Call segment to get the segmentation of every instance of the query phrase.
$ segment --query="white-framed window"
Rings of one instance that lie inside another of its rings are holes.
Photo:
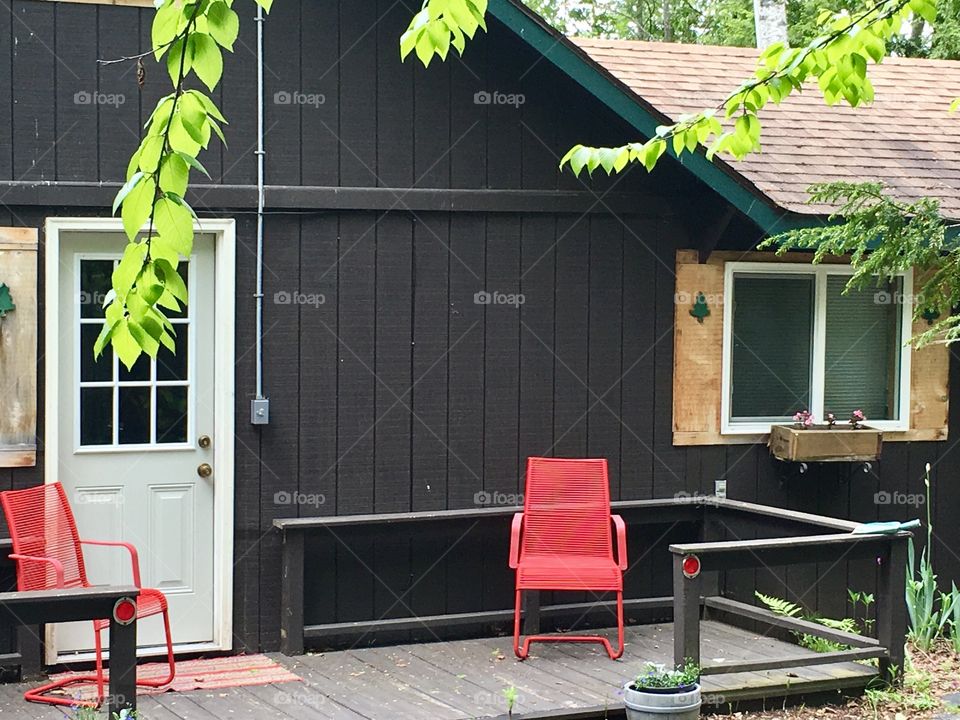
[[[820,423],[830,411],[844,424],[855,409],[863,410],[869,426],[887,430],[909,430],[912,296],[912,273],[903,273],[891,282],[843,294],[852,269],[848,266],[778,263],[727,262],[724,281],[721,433],[768,433],[772,424],[790,421],[796,411],[808,409]]]

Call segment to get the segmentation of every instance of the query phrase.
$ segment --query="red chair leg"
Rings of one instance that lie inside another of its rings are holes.
[[[623,604],[623,595],[622,590],[617,592],[617,611],[618,633],[618,638],[619,648],[615,654],[611,652],[608,645],[608,653],[610,653],[610,657],[615,660],[620,658],[623,654],[625,646],[624,641],[624,627]]]
[[[161,687],[170,684],[173,680],[175,676],[175,663],[168,612],[165,608],[162,612],[167,649],[167,657],[170,671],[168,677],[162,680],[138,680],[136,684],[148,687]]]
[[[525,643],[523,648],[521,649],[519,644],[520,632],[521,595],[521,590],[517,588],[515,596],[514,629],[514,641],[513,643],[515,655],[521,660],[525,659],[528,655],[528,649],[529,643]]]

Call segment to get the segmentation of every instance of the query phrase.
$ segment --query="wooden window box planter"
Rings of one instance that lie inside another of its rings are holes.
[[[852,428],[830,428],[826,425],[818,425],[808,428],[802,428],[792,425],[773,425],[771,429],[768,446],[773,456],[784,461],[809,462],[823,462],[866,461],[875,460],[880,457],[882,442],[882,431],[870,427]]]

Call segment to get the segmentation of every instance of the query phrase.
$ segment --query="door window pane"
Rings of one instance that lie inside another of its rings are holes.
[[[104,260],[80,260],[80,296],[78,300],[80,304],[80,318],[102,318],[102,306],[107,293],[112,286],[111,280],[114,264],[113,260],[108,259]]]
[[[731,418],[739,420],[774,420],[789,417],[798,410],[809,407],[811,394],[812,340],[815,279],[813,275],[784,274],[734,274],[731,349]]]
[[[187,387],[177,386],[173,387],[157,387],[157,443],[181,443],[187,441]]]
[[[175,340],[176,353],[172,352],[164,346],[160,348],[157,360],[157,379],[162,381],[187,380],[188,354],[188,341],[189,327],[185,324],[175,324],[176,333]]]
[[[827,278],[825,382],[824,412],[832,412],[843,422],[855,409],[862,409],[868,419],[896,419],[899,414],[899,372],[902,307],[902,281],[842,294],[849,277],[832,275]]]
[[[151,408],[150,396],[151,392],[150,387],[120,387],[119,392],[119,444],[141,444],[150,442]]]
[[[119,363],[119,379],[122,381],[150,381],[151,359],[146,353],[142,353],[129,371],[123,363]]]
[[[110,386],[105,388],[82,388],[80,392],[80,445],[107,445],[113,443],[113,390]]]
[[[80,353],[81,382],[103,382],[112,380],[113,358],[112,348],[108,345],[96,360],[94,356],[94,344],[102,329],[101,324],[84,324],[80,326]]]

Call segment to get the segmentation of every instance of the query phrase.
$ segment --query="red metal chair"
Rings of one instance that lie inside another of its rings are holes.
[[[530,643],[534,641],[558,642],[565,641],[602,643],[611,659],[622,657],[624,647],[623,595],[622,576],[627,567],[625,524],[619,515],[611,515],[607,463],[606,459],[563,459],[530,457],[528,461],[523,513],[515,514],[512,525],[509,566],[516,570],[514,629],[514,652],[522,660],[528,656]],[[616,592],[619,649],[615,652],[607,638],[596,635],[529,635],[520,648],[520,617],[523,590],[559,590]],[[613,557],[611,523],[617,528],[617,562]]]
[[[175,677],[175,665],[166,597],[158,590],[142,587],[137,550],[130,543],[84,540],[79,538],[75,520],[62,485],[58,482],[18,491],[0,492],[0,499],[11,536],[14,552],[9,557],[16,561],[18,589],[24,591],[90,587],[85,570],[82,546],[87,545],[125,548],[131,556],[134,585],[141,589],[137,604],[137,619],[162,613],[166,636],[167,654],[170,672],[165,680],[138,680],[138,686],[159,687],[169,684]],[[104,682],[101,631],[109,626],[109,619],[94,620],[96,660],[96,674],[49,683],[26,692],[24,698],[28,701],[55,705],[99,707],[104,697]],[[97,682],[97,703],[79,701],[71,698],[50,696],[45,693],[79,682]]]

